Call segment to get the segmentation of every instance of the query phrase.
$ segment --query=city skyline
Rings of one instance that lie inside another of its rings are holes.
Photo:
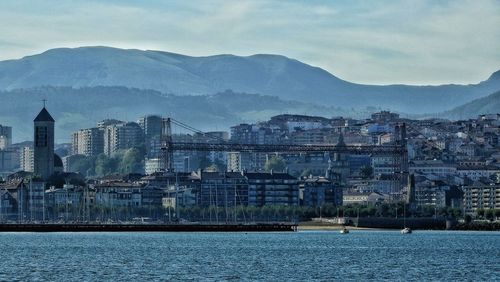
[[[240,0],[107,0],[0,0],[0,242],[0,281],[180,281],[233,280],[256,281],[381,281],[429,281],[500,281],[497,256],[500,246],[500,0]]]
[[[0,4],[0,31],[4,36],[0,43],[1,53],[0,60],[16,59],[42,52],[50,48],[101,45],[125,48],[161,50],[197,56],[223,54],[250,55],[260,53],[280,54],[320,67],[343,79],[359,83],[380,84],[441,84],[456,83],[460,84],[477,83],[500,68],[500,54],[496,51],[500,48],[499,20],[500,4],[496,1],[459,1],[345,2],[330,3],[322,1],[300,2],[248,1],[235,3],[222,1],[181,3],[177,2],[160,3],[156,1],[141,3],[129,1],[113,1],[104,3],[96,1],[73,1],[69,3],[55,3],[36,1],[5,1]]]

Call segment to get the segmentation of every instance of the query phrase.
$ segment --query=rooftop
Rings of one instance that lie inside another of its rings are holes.
[[[44,107],[37,116],[34,120],[36,122],[42,122],[44,121],[55,122],[55,121],[50,114],[46,109],[45,107]]]

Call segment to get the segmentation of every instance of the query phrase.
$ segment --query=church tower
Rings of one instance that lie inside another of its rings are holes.
[[[346,153],[346,146],[342,132],[341,132],[337,143],[335,146],[337,150],[333,155],[333,160],[329,160],[329,174],[331,178],[336,177],[339,184],[344,185],[347,183],[347,179],[350,174],[350,170],[349,166],[348,157]]]
[[[55,121],[46,109],[45,104],[43,108],[34,120],[34,174],[44,179],[46,179],[54,173],[54,125]]]

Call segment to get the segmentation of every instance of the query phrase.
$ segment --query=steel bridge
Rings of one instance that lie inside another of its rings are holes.
[[[228,143],[196,143],[173,142],[165,144],[163,148],[167,150],[180,151],[210,151],[227,152],[231,151],[242,152],[284,153],[312,153],[325,152],[340,153],[362,155],[374,155],[403,154],[407,151],[404,147],[396,145],[385,146],[359,145],[354,146],[350,145],[341,146],[329,144],[243,144],[226,142]]]
[[[160,169],[169,172],[173,172],[173,151],[205,151],[228,152],[247,152],[270,153],[338,153],[360,155],[383,156],[391,157],[394,170],[394,177],[403,181],[404,176],[408,171],[408,162],[406,144],[406,126],[404,123],[395,125],[395,131],[396,139],[393,145],[382,145],[378,146],[374,145],[316,144],[249,144],[233,143],[213,136],[214,142],[208,143],[196,143],[174,142],[172,136],[172,123],[185,129],[210,137],[210,135],[194,128],[186,124],[171,118],[164,118],[162,124],[162,135],[161,139],[162,143],[159,159],[160,163]]]

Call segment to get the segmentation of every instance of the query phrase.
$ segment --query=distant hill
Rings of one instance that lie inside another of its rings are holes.
[[[451,119],[465,119],[474,118],[482,114],[495,114],[500,113],[500,91],[498,91],[486,97],[477,99],[473,101],[440,114],[442,116]]]
[[[169,95],[153,90],[130,89],[123,87],[103,87],[99,86],[76,89],[68,87],[44,87],[6,91],[0,91],[0,124],[13,126],[13,133],[15,141],[32,140],[33,119],[40,110],[42,104],[41,99],[48,99],[48,109],[56,121],[56,143],[69,142],[70,133],[78,129],[96,126],[96,122],[106,118],[115,118],[125,120],[136,120],[141,116],[147,114],[160,114],[164,116],[170,116],[202,130],[228,130],[230,126],[245,122],[253,122],[265,120],[274,115],[285,113],[329,116],[348,115],[359,115],[364,113],[348,111],[329,106],[323,106],[293,101],[285,101],[276,97],[253,94],[236,93],[231,91],[226,91],[212,95],[192,96],[185,96]]]
[[[193,57],[172,53],[155,51],[128,50],[105,47],[83,47],[72,49],[67,48],[53,49],[40,54],[19,59],[0,62],[0,90],[24,89],[43,86],[84,87],[107,86],[121,86],[140,89],[151,89],[180,96],[193,95],[209,95],[230,89],[237,93],[256,93],[269,96],[275,96],[285,101],[293,101],[356,109],[372,106],[413,114],[417,114],[447,110],[500,90],[500,70],[481,83],[472,85],[415,86],[397,85],[380,86],[356,84],[342,80],[322,69],[280,55],[256,55],[244,57],[231,55],[222,55],[203,57]],[[75,102],[81,102],[83,98],[74,96]]]

